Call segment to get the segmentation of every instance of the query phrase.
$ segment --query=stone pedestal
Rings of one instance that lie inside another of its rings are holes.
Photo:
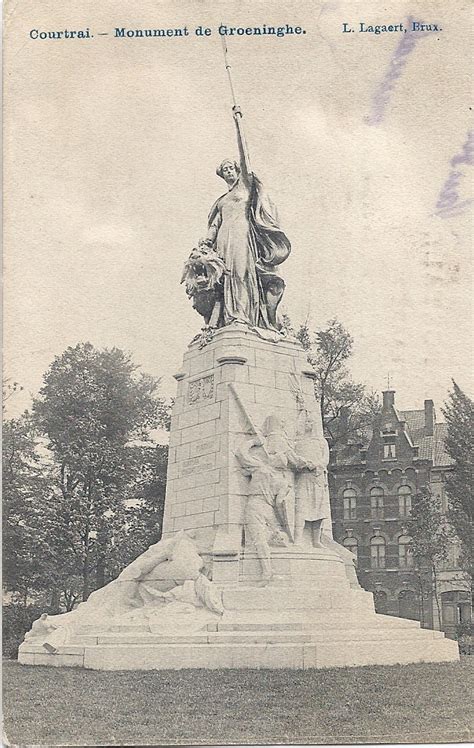
[[[172,538],[182,529],[192,534],[214,586],[222,595],[223,613],[203,618],[201,624],[178,629],[134,623],[117,625],[112,621],[74,626],[69,641],[50,654],[40,642],[26,641],[20,646],[19,659],[21,663],[108,669],[246,668],[311,668],[458,660],[458,646],[438,632],[422,630],[417,622],[375,614],[372,594],[361,589],[355,574],[352,554],[332,540],[330,521],[325,524],[322,545],[315,547],[309,532],[300,544],[271,548],[273,578],[265,583],[256,550],[245,536],[244,515],[250,480],[243,474],[234,454],[252,431],[252,425],[260,427],[267,416],[275,414],[283,421],[290,440],[294,438],[301,404],[320,420],[319,406],[314,397],[313,373],[308,366],[305,353],[296,341],[282,339],[272,343],[242,326],[219,329],[205,348],[193,343],[184,357],[182,370],[176,374],[178,390],[172,418],[164,523],[164,539]]]
[[[260,428],[268,414],[276,414],[283,420],[289,437],[294,438],[298,410],[297,393],[306,395],[305,404],[320,418],[318,403],[314,400],[313,372],[308,365],[304,351],[296,341],[282,339],[277,343],[267,341],[242,326],[221,329],[216,332],[212,341],[201,350],[196,342],[184,356],[182,371],[175,375],[178,382],[178,391],[172,418],[164,523],[165,538],[180,529],[192,530],[200,548],[212,569],[212,579],[217,582],[238,582],[241,571],[240,556],[242,549],[243,514],[248,493],[248,479],[243,475],[234,453],[251,432],[248,417]],[[330,523],[325,531],[331,535]]]

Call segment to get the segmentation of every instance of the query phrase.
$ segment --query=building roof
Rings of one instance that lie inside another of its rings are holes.
[[[447,434],[447,423],[439,423],[435,425],[434,435],[433,456],[433,464],[436,466],[442,466],[454,464],[454,462],[447,452],[445,442]]]
[[[428,435],[425,423],[425,411],[421,409],[399,411],[393,406],[394,413],[400,422],[405,422],[405,434],[408,438],[410,445],[418,448],[418,459],[431,460],[434,467],[448,466],[454,463],[445,449],[445,440],[447,433],[447,427],[445,423],[434,423],[433,435]],[[339,452],[337,459],[338,464],[360,464],[360,452],[355,443],[362,449],[368,449],[376,426],[373,427],[366,427],[358,432],[357,437],[352,440],[352,449],[349,443],[346,448]]]
[[[400,418],[406,422],[406,429],[410,436],[414,446],[418,448],[418,457],[421,459],[433,460],[433,466],[446,466],[453,463],[445,448],[445,439],[447,432],[447,427],[445,423],[434,423],[434,435],[427,435],[425,427],[425,414],[424,410],[400,411]]]

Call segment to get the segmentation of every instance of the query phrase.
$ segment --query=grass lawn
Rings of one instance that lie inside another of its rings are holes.
[[[20,665],[12,661],[4,662],[4,714],[7,743],[19,745],[155,745],[179,743],[272,743],[445,742],[468,741],[473,729],[472,696],[474,689],[474,657],[466,657],[459,663],[434,664],[299,671],[291,670],[206,670],[105,672]]]

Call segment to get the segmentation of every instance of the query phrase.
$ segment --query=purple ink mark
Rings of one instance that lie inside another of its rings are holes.
[[[388,69],[383,79],[377,88],[372,100],[372,110],[370,114],[364,118],[365,123],[371,126],[377,126],[382,122],[386,108],[389,102],[391,94],[395,86],[396,82],[400,77],[407,62],[407,57],[413,50],[418,40],[429,36],[431,32],[425,31],[407,31],[405,26],[403,35],[391,58]],[[409,29],[413,29],[416,22],[410,15],[407,20],[407,25]],[[417,25],[422,25],[419,21]]]
[[[458,215],[463,212],[473,203],[473,199],[461,200],[458,192],[459,184],[464,174],[457,167],[462,164],[470,165],[474,165],[474,130],[469,130],[461,152],[455,155],[450,161],[451,170],[443,186],[438,198],[435,209],[435,215],[442,218],[446,218]]]

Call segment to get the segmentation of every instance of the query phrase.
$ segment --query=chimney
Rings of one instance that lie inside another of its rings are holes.
[[[383,410],[388,410],[392,407],[394,406],[394,401],[395,391],[393,390],[386,390],[382,392],[383,398]]]
[[[424,400],[424,408],[425,430],[425,436],[433,436],[434,432],[434,427],[436,419],[433,400]]]

